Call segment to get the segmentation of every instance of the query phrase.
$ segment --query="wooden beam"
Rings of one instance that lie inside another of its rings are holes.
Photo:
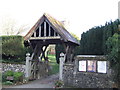
[[[56,36],[56,32],[54,30],[54,38]]]
[[[42,53],[41,48],[43,48],[43,45],[39,45],[37,49],[36,53],[34,57],[35,58],[33,59],[38,61],[39,59],[40,54]]]
[[[56,31],[56,36],[58,36],[58,33]]]
[[[75,46],[72,46],[72,51],[71,52],[72,56],[71,54],[72,60],[73,61],[74,60],[74,56]]]
[[[34,37],[36,37],[36,30],[34,33]]]
[[[65,43],[62,41],[62,44],[64,48],[64,52],[66,53],[66,47],[67,47]]]
[[[28,42],[29,44],[32,49],[32,51],[34,51],[33,47],[29,39]]]
[[[51,31],[50,24],[49,26],[49,35],[48,35],[50,38]]]
[[[32,54],[31,59],[32,60],[36,52],[38,45],[37,47],[37,43]]]
[[[61,37],[60,36],[59,33],[57,36]]]
[[[31,37],[30,40],[38,39],[42,39],[40,40],[45,39],[60,39],[60,36],[55,36],[57,37],[51,36],[47,37]]]
[[[45,60],[45,52],[48,46],[49,45],[46,45],[44,51],[43,48],[41,50],[42,52],[41,61],[43,57]]]
[[[41,37],[41,26],[39,26],[39,37]]]
[[[46,37],[46,22],[44,20],[44,37]]]
[[[65,58],[65,62],[67,62],[69,55],[68,57],[69,46],[70,45],[68,45],[62,41],[62,44],[64,48]]]
[[[66,55],[68,56],[70,46],[68,45],[67,44],[66,51]]]

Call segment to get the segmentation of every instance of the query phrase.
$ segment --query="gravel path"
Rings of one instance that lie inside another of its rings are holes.
[[[10,88],[52,88],[56,86],[54,84],[56,80],[58,80],[59,75],[57,74],[53,75],[52,75],[42,79],[33,81],[27,84],[20,85],[9,87]]]

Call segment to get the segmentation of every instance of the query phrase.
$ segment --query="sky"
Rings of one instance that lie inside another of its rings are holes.
[[[66,27],[68,31],[73,33],[80,37],[83,32],[85,32],[91,28],[97,26],[103,25],[111,20],[113,21],[117,19],[118,17],[118,4],[119,0],[0,0],[0,25],[1,25],[8,21],[7,17],[8,18],[11,18],[15,23],[16,27],[19,26],[25,25],[28,27],[29,27],[24,34],[26,34],[26,32],[30,30],[30,29],[44,13],[47,13],[54,17],[56,19],[60,21],[65,21],[67,22]],[[3,30],[2,32],[4,32]],[[0,26],[1,27],[3,26]]]

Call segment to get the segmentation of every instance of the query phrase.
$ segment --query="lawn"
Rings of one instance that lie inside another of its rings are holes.
[[[48,55],[49,63],[49,64],[51,67],[52,68],[50,72],[49,71],[50,76],[51,74],[55,74],[59,72],[59,64],[56,63],[56,59],[55,55]]]

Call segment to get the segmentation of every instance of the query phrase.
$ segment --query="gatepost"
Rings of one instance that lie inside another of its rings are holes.
[[[25,77],[29,79],[31,74],[31,64],[30,57],[30,53],[27,53],[26,56],[26,62],[25,73]]]
[[[62,78],[63,70],[63,65],[65,61],[65,54],[64,53],[60,53],[60,55],[59,62],[60,60],[59,67],[59,80],[62,80],[63,82],[63,76]]]

